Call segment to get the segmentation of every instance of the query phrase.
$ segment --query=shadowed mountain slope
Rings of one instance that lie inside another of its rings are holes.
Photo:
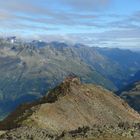
[[[135,83],[128,85],[125,89],[124,87],[123,91],[120,91],[120,97],[121,97],[126,101],[127,101],[130,106],[139,112],[140,112],[140,82],[135,82]]]

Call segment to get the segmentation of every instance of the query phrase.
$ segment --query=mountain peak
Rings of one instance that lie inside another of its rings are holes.
[[[66,84],[70,83],[69,84],[73,83],[79,85],[81,84],[80,78],[73,74],[69,75],[67,78],[66,77],[62,83],[64,84],[68,83]]]
[[[67,95],[71,93],[71,89],[76,87],[79,88],[76,86],[80,86],[81,84],[80,78],[79,78],[75,75],[71,74],[73,75],[70,75],[66,78],[65,78],[61,84],[49,92],[48,93],[46,97],[45,97],[47,102],[52,103],[53,103],[58,100],[60,99],[58,98],[60,98]]]
[[[36,124],[38,127],[52,130],[53,131],[58,131],[62,132],[66,130],[67,131],[76,129],[83,126],[100,125],[110,124],[114,125],[118,123],[127,121],[129,122],[140,121],[140,115],[132,109],[122,100],[118,97],[114,95],[110,92],[98,86],[90,84],[81,84],[79,78],[74,75],[70,75],[58,86],[50,91],[45,97],[35,103],[23,106],[10,115],[0,124],[0,128],[2,129],[3,125],[8,127],[11,126],[31,126]]]

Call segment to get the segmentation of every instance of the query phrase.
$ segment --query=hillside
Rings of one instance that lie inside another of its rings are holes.
[[[1,136],[1,139],[15,138],[15,140],[19,138],[27,139],[33,138],[31,139],[41,139],[45,140],[50,139],[63,139],[61,138],[69,139],[81,137],[82,138],[96,138],[97,135],[98,139],[100,136],[105,135],[112,137],[118,137],[122,138],[129,139],[135,136],[137,139],[139,130],[138,128],[134,135],[129,134],[131,129],[130,124],[136,123],[140,121],[140,115],[132,109],[121,99],[112,93],[99,86],[94,85],[90,84],[81,84],[80,79],[74,76],[70,76],[63,81],[60,85],[53,89],[44,97],[38,101],[28,104],[23,105],[18,108],[5,119],[0,123],[0,130],[7,130],[12,129]],[[137,128],[137,126],[134,127]]]
[[[120,97],[121,97],[126,101],[127,101],[130,106],[139,112],[140,112],[140,82],[135,82],[135,83],[128,85],[125,89],[124,87],[123,91],[120,92]]]
[[[130,83],[134,83],[140,81],[140,72],[139,70],[136,74],[135,72],[135,75],[131,77],[130,81],[132,82]]]
[[[19,105],[23,103],[33,101],[41,97],[50,89],[54,87],[60,83],[66,77],[70,74],[75,74],[81,78],[82,82],[87,83],[95,83],[104,87],[110,90],[115,91],[124,87],[130,83],[131,79],[140,69],[140,54],[126,50],[90,47],[80,44],[75,44],[75,45],[58,42],[52,42],[48,43],[35,40],[31,42],[26,42],[19,40],[13,43],[8,42],[7,40],[1,39],[0,42],[0,119],[5,117],[7,114],[13,110]],[[126,59],[129,58],[129,61]]]
[[[7,43],[9,42],[5,42],[0,44],[0,106],[0,116],[4,116],[11,111],[17,106],[22,103],[35,100],[36,99],[43,96],[45,92],[49,89],[54,87],[64,79],[69,74],[73,73],[81,77],[82,81],[90,83],[96,83],[104,86],[110,89],[114,89],[116,88],[113,83],[87,64],[82,61],[70,48],[65,48],[61,50],[52,46],[48,45],[43,48],[38,48],[35,44],[25,43],[20,42],[13,44]]]
[[[137,79],[135,75],[138,74],[138,73],[140,69],[140,53],[138,52],[133,52],[129,50],[123,50],[116,48],[96,48],[96,49],[102,56],[107,57],[108,61],[111,62],[111,63],[106,66],[110,66],[109,68],[105,70],[105,74],[103,75],[107,75],[108,78],[117,86],[119,90],[123,88],[129,84],[131,84],[132,81]]]

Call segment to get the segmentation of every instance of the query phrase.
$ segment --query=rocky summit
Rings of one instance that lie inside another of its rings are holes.
[[[80,79],[73,75],[67,78],[58,86],[47,93],[46,96],[39,100],[29,104],[24,104],[19,107],[5,119],[0,123],[0,127],[1,133],[0,139],[5,140],[11,139],[12,140],[26,140],[56,140],[63,139],[70,140],[68,139],[99,140],[107,139],[116,140],[139,140],[140,135],[140,116],[137,112],[130,108],[128,104],[111,92],[99,86],[91,84],[81,84]]]

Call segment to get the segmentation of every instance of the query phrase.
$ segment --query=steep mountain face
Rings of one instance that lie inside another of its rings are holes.
[[[59,83],[69,74],[73,73],[81,77],[83,81],[91,83],[97,83],[102,85],[110,89],[116,89],[112,82],[103,76],[94,69],[93,69],[87,64],[82,61],[71,49],[66,47],[62,49],[57,46],[57,48],[53,47],[53,43],[45,47],[37,48],[39,47],[35,46],[35,42],[31,43],[24,44],[20,42],[19,43],[11,44],[7,42],[2,42],[0,46],[0,106],[0,115],[3,116],[13,109],[18,105],[22,103],[34,100],[40,97],[49,89],[53,87]]]
[[[130,80],[131,82],[132,83],[140,81],[140,71],[139,71],[133,76],[132,76]]]
[[[120,89],[124,87],[132,82],[131,80],[136,73],[140,70],[140,53],[138,52],[133,52],[129,50],[123,50],[116,48],[117,49],[107,48],[96,48],[97,51],[103,56],[107,58],[110,63],[108,69],[105,69],[105,74],[118,88],[119,89]]]
[[[76,56],[80,57],[81,60],[90,66],[101,74],[105,77],[113,82],[118,89],[120,89],[127,85],[131,83],[130,81],[134,76],[140,69],[140,53],[129,51],[131,50],[123,50],[115,48],[116,49],[106,48],[90,47],[80,44],[76,44],[72,46],[67,45],[63,43],[62,44],[57,42],[58,43],[53,43],[53,45],[52,46],[60,50],[63,50],[63,48],[71,49],[71,50]]]
[[[129,105],[135,109],[136,110],[140,112],[140,82],[136,82],[136,83],[131,84],[127,86],[127,87],[123,89],[124,90],[120,92],[120,96],[129,103]]]
[[[27,132],[32,133],[34,130],[37,131],[36,129],[41,130],[46,130],[47,136],[50,135],[57,136],[64,132],[69,132],[73,130],[79,129],[85,126],[83,129],[89,129],[95,125],[101,127],[106,125],[114,127],[121,125],[122,122],[126,122],[130,123],[139,122],[140,120],[140,115],[132,109],[121,99],[112,93],[107,90],[103,89],[102,87],[90,84],[81,84],[79,78],[71,76],[64,80],[61,84],[52,90],[44,97],[38,101],[28,104],[23,105],[18,108],[5,119],[0,123],[0,130],[6,130],[13,129],[12,131],[8,131],[6,134],[1,137],[4,138],[11,134],[11,136],[11,138],[22,137],[22,134],[18,132],[24,129]],[[23,134],[26,138],[26,133]],[[13,131],[14,135],[10,133]],[[38,134],[31,134],[36,136]]]
[[[132,82],[130,82],[130,81],[135,74],[140,70],[140,53],[130,51],[130,50],[113,49],[107,48],[102,48],[90,47],[80,44],[70,45],[63,43],[55,42],[51,42],[53,43],[48,44],[52,47],[62,52],[66,49],[69,52],[71,52],[81,59],[81,60],[93,69],[97,71],[102,75],[108,79],[113,82],[117,89],[121,89],[122,88]]]
[[[48,43],[40,41],[34,41],[26,43],[21,41],[17,41],[11,44],[10,42],[1,39],[0,42],[0,117],[4,117],[6,115],[12,110],[16,108],[19,104],[35,100],[42,96],[50,89],[54,87],[60,83],[66,76],[73,73],[80,77],[83,82],[88,83],[95,83],[101,85],[106,88],[112,90],[117,90],[123,87],[128,84],[130,80],[135,73],[139,71],[140,67],[140,56],[138,53],[123,51],[124,50],[115,51],[113,55],[113,50],[107,49],[103,49],[85,46],[81,44],[70,45],[65,43],[55,42]],[[129,62],[126,62],[127,58],[129,58]],[[121,63],[121,59],[126,60]]]

